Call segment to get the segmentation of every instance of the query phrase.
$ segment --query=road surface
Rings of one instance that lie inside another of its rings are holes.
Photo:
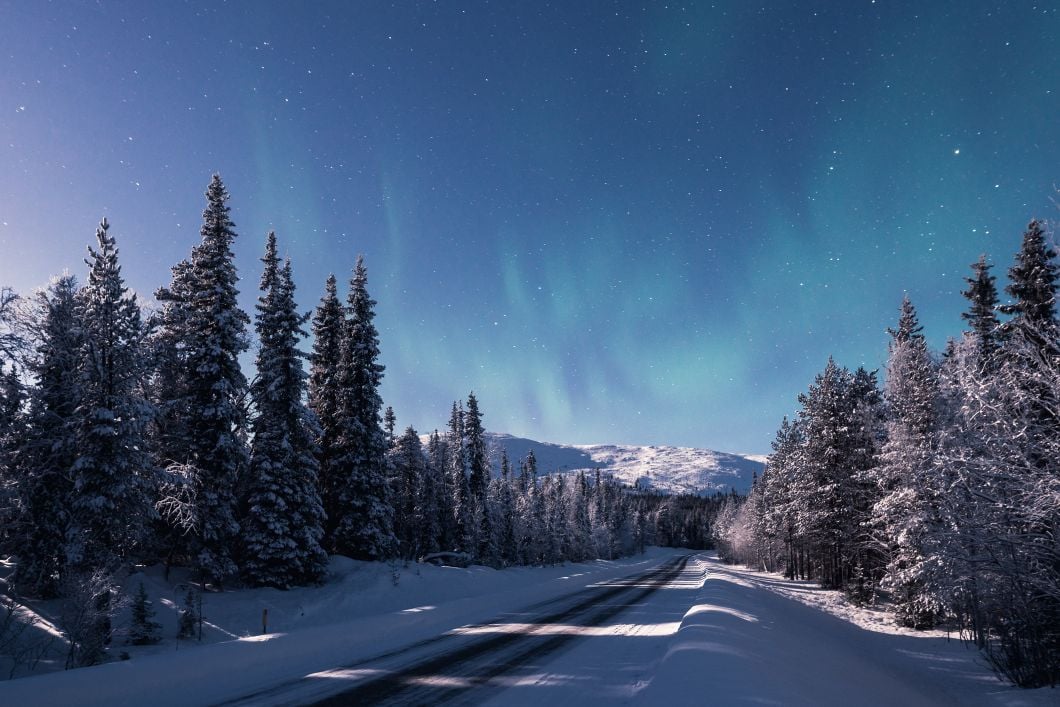
[[[597,583],[486,622],[460,627],[423,641],[262,691],[226,705],[406,705],[587,706],[599,704],[666,705],[801,705],[1008,706],[1055,704],[1056,691],[1020,691],[998,682],[976,651],[944,636],[908,635],[883,626],[871,631],[796,599],[799,593],[837,603],[838,598],[807,583],[795,583],[727,566],[704,554],[688,554],[623,579]]]
[[[576,641],[589,635],[610,635],[622,614],[651,600],[652,595],[667,588],[680,585],[691,555],[684,555],[630,577],[598,583],[498,617],[485,623],[462,627],[424,641],[331,670],[319,672],[305,678],[225,704],[229,706],[308,704],[325,706],[356,705],[478,704],[526,678],[527,670],[550,659]]]

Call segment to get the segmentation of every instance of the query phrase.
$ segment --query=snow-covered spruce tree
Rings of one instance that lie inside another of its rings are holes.
[[[379,390],[384,368],[378,361],[379,353],[378,335],[373,323],[375,303],[367,292],[367,272],[363,259],[359,255],[350,285],[347,315],[339,371],[339,432],[336,457],[334,461],[335,477],[339,482],[338,515],[335,533],[335,551],[358,559],[375,560],[390,557],[394,551],[393,514],[386,476],[386,442],[380,419],[382,403]]]
[[[396,416],[392,406],[387,406],[384,413],[384,429],[387,439],[388,448],[393,446],[396,442],[395,430],[396,424]]]
[[[617,482],[610,481],[605,484],[605,489],[610,498],[607,503],[608,513],[608,522],[612,544],[611,557],[620,557],[631,553],[633,549],[633,535],[632,516],[629,497]]]
[[[1057,253],[1047,242],[1042,223],[1037,220],[1031,220],[1023,237],[1021,248],[1016,257],[1016,262],[1009,271],[1010,284],[1004,289],[1015,299],[1012,303],[1000,306],[1001,311],[1011,316],[1010,320],[1003,325],[1002,329],[1008,336],[1021,329],[1028,335],[1038,332],[1049,332],[1056,328],[1056,295],[1060,273],[1060,266],[1056,261]]]
[[[972,265],[974,275],[970,278],[965,278],[969,288],[961,293],[969,302],[969,309],[961,315],[971,328],[971,334],[975,337],[980,365],[985,368],[993,365],[994,358],[998,348],[998,340],[1000,333],[1000,321],[997,315],[998,307],[998,295],[995,282],[996,278],[989,273],[991,266],[987,261],[985,255],[981,255],[978,261]]]
[[[830,358],[824,370],[818,375],[806,394],[799,396],[802,407],[799,413],[803,436],[801,487],[798,492],[796,523],[807,544],[809,555],[811,575],[828,588],[843,588],[849,579],[855,553],[854,538],[860,519],[850,512],[857,508],[858,487],[854,474],[855,458],[861,451],[860,427],[857,422],[851,392],[853,376]]]
[[[325,515],[325,546],[333,548],[333,537],[339,515],[339,490],[340,482],[334,462],[339,453],[338,442],[340,432],[339,375],[345,326],[342,306],[337,294],[336,278],[332,273],[326,281],[325,292],[315,312],[312,322],[314,342],[310,359],[311,363],[308,390],[309,407],[317,417],[319,431],[316,441],[316,451],[319,467],[319,489]]]
[[[993,439],[999,431],[997,424],[1008,425],[1012,422],[998,418],[998,362],[992,357],[984,360],[979,338],[974,329],[953,345],[940,366],[940,405],[939,427],[943,430],[934,461],[934,473],[938,478],[942,491],[939,496],[940,531],[938,537],[940,572],[949,578],[939,593],[967,636],[984,649],[990,640],[991,629],[987,617],[1000,615],[1001,608],[1008,605],[1010,588],[997,572],[996,555],[992,549],[1008,543],[1009,523],[997,511],[1014,494],[1012,481],[997,462],[998,452],[1010,444],[1009,440]]]
[[[0,285],[0,364],[13,363],[21,359],[25,351],[26,341],[20,330],[19,321],[20,320],[19,311],[20,298],[17,292],[8,286]]]
[[[797,499],[800,454],[803,440],[801,424],[797,420],[793,422],[785,417],[771,445],[772,451],[762,477],[763,493],[769,500],[767,506],[766,533],[775,534],[780,543],[785,574],[790,578],[805,578],[808,571],[802,559],[804,555],[796,525]]]
[[[472,516],[470,511],[471,503],[467,472],[467,455],[464,434],[464,409],[454,401],[445,439],[448,464],[447,472],[452,508],[452,549],[471,553],[474,549]]]
[[[428,513],[427,508],[433,507],[434,522],[425,521],[425,528],[433,528],[432,534],[423,545],[425,552],[435,552],[454,547],[455,528],[452,502],[453,497],[447,471],[448,462],[447,445],[436,429],[430,436],[427,451],[427,479],[425,483],[425,493],[427,506],[424,512]]]
[[[560,511],[562,504],[559,498],[557,478],[554,474],[546,474],[540,483],[539,496],[542,509],[542,534],[541,539],[543,564],[554,565],[562,560],[562,527],[560,523]]]
[[[415,429],[409,426],[388,453],[388,460],[391,471],[391,487],[394,504],[394,533],[397,540],[399,557],[407,560],[416,558],[423,550],[422,542],[422,527],[431,522],[424,510],[426,506],[425,491],[426,461],[420,439]]]
[[[936,585],[938,569],[934,560],[940,519],[938,511],[939,482],[932,470],[937,436],[937,407],[939,403],[938,368],[929,351],[913,306],[907,296],[903,301],[897,328],[890,330],[892,338],[884,392],[890,415],[887,425],[887,440],[883,447],[878,477],[880,497],[873,509],[874,539],[887,560],[882,586],[891,591],[898,619],[902,624],[917,628],[929,627],[936,622],[944,608]]]
[[[519,514],[522,524],[520,535],[520,563],[526,565],[537,565],[543,563],[546,543],[546,508],[542,490],[537,478],[536,459],[531,450],[523,464],[522,473],[522,487],[526,490],[520,498]]]
[[[487,491],[490,479],[489,462],[481,413],[475,394],[470,392],[467,402],[467,408],[464,418],[464,434],[466,447],[468,470],[469,511],[473,522],[474,543],[471,547],[479,559],[484,562],[495,553],[495,548],[490,547],[493,533],[490,514],[487,505]]]
[[[569,559],[579,562],[593,558],[592,537],[592,531],[589,516],[589,491],[584,470],[580,470],[572,486],[572,496],[568,508],[569,516],[567,520],[570,530],[570,538]]]
[[[321,581],[327,570],[327,556],[321,546],[323,531],[323,511],[317,487],[318,464],[314,454],[315,420],[304,403],[305,377],[301,362],[305,355],[297,348],[306,317],[297,311],[289,259],[281,268],[274,233],[268,233],[255,325],[260,344],[256,362],[257,375],[250,389],[255,408],[245,515],[241,522],[244,550],[243,575],[251,585],[282,588]]]
[[[16,313],[20,301],[18,295],[10,287],[0,286],[0,552],[7,551],[15,524],[17,508],[16,497],[16,481],[14,475],[15,441],[24,438],[22,427],[24,421],[22,411],[25,395],[19,373],[19,364],[27,352],[24,338],[18,333]]]
[[[498,532],[497,532],[500,562],[504,566],[514,565],[518,559],[517,513],[515,483],[513,479],[510,461],[506,451],[502,447],[501,452],[501,475],[496,488],[496,516],[498,520]]]
[[[72,525],[68,532],[67,561],[86,574],[101,569],[112,571],[137,547],[152,512],[150,485],[153,479],[154,462],[147,449],[144,429],[152,411],[141,395],[141,379],[144,373],[143,338],[139,305],[123,283],[115,240],[108,232],[109,225],[104,218],[96,232],[97,249],[89,248],[89,273],[85,287],[78,293],[82,331],[78,406],[76,410],[75,442],[78,456],[73,466]]]
[[[181,315],[175,319],[186,350],[182,382],[176,390],[186,396],[179,407],[169,412],[176,414],[183,409],[188,418],[179,424],[188,452],[174,451],[186,460],[182,466],[193,508],[193,527],[188,529],[195,563],[203,578],[219,582],[238,571],[232,552],[238,545],[239,526],[236,517],[236,484],[247,465],[245,397],[248,385],[239,365],[239,356],[248,346],[246,330],[250,318],[238,306],[237,276],[232,248],[236,234],[229,215],[228,194],[219,176],[215,174],[207,190],[200,244],[193,248],[188,266],[173,271],[182,278],[174,294],[184,298]]]
[[[1002,327],[1006,334],[1005,351],[1009,356],[1009,374],[1024,390],[1027,397],[1038,402],[1032,403],[1034,420],[1044,434],[1060,435],[1060,390],[1050,386],[1050,380],[1060,365],[1060,325],[1057,320],[1056,296],[1060,283],[1060,265],[1057,261],[1057,253],[1047,242],[1041,223],[1036,220],[1029,224],[1013,267],[1009,271],[1010,284],[1005,289],[1015,300],[1000,309],[1012,316]],[[1038,465],[1044,468],[1056,463],[1055,459],[1041,458]]]
[[[149,645],[157,643],[161,640],[161,625],[154,620],[155,611],[149,598],[142,580],[132,601],[131,614],[131,623],[128,636],[129,643],[133,645]]]
[[[178,619],[178,628],[176,638],[181,639],[189,639],[195,637],[201,625],[201,620],[199,610],[201,603],[194,589],[189,588],[186,593],[184,602],[184,606],[180,609]]]
[[[17,368],[14,364],[6,365],[0,364],[0,433],[7,434],[16,423],[20,415],[25,394],[18,372]]]
[[[192,462],[190,374],[188,345],[186,341],[191,301],[191,262],[185,259],[172,268],[171,285],[156,291],[155,297],[161,306],[148,321],[147,328],[150,332],[147,345],[149,368],[146,387],[147,397],[155,410],[148,427],[148,434],[159,471],[158,497],[156,501],[158,516],[150,536],[155,551],[164,558],[167,571],[174,562],[193,563],[195,538],[199,526],[195,498],[197,472]]]
[[[590,519],[592,531],[594,557],[603,558],[609,558],[611,544],[605,504],[606,497],[604,491],[601,471],[598,467],[594,472],[594,481],[591,492],[590,507]]]
[[[874,507],[880,496],[877,473],[882,446],[886,439],[885,410],[882,392],[879,387],[876,372],[859,367],[853,374],[848,392],[853,424],[851,431],[848,463],[851,469],[850,492],[852,511],[850,547],[851,553],[845,560],[848,566],[844,570],[845,590],[851,598],[860,603],[872,601],[883,573],[884,559],[879,553],[871,531],[871,520]]]
[[[80,398],[80,371],[81,329],[78,318],[76,280],[67,274],[55,280],[48,289],[38,295],[30,326],[36,348],[28,367],[36,383],[29,391],[25,435],[15,451],[15,469],[19,512],[13,534],[18,550],[14,582],[18,592],[26,596],[52,598],[59,594],[66,564],[66,534],[70,525],[71,475],[77,452],[75,443],[76,411]]]
[[[1060,533],[1060,398],[1060,325],[1056,317],[1056,296],[1060,271],[1055,251],[1048,243],[1040,221],[1030,222],[1014,265],[1009,271],[1010,285],[1005,289],[1015,300],[1001,309],[1013,317],[1002,326],[1006,333],[994,395],[972,398],[972,405],[995,423],[986,435],[991,453],[993,485],[986,487],[992,494],[996,532],[992,535],[1006,542],[1009,557],[995,570],[1003,585],[1001,610],[992,607],[991,634],[999,639],[989,645],[992,662],[1020,685],[1033,686],[1060,682],[1060,562],[1060,547],[1055,540]]]
[[[432,433],[429,438],[427,449],[423,453],[423,471],[421,479],[420,500],[420,515],[422,520],[416,530],[418,553],[425,554],[437,552],[441,549],[442,519],[440,504],[443,485],[441,473],[435,465],[431,447],[435,442],[436,433]]]
[[[164,468],[188,463],[192,453],[189,404],[190,398],[188,387],[191,379],[188,358],[189,352],[186,338],[188,333],[192,290],[192,264],[185,259],[172,268],[170,285],[155,292],[155,297],[161,305],[150,321],[151,334],[148,341],[151,368],[148,389],[155,411],[150,428],[153,445],[160,466]]]
[[[0,358],[0,551],[13,553],[17,550],[12,544],[12,534],[16,527],[17,515],[17,478],[15,474],[15,455],[18,444],[25,436],[23,408],[25,393],[17,370],[13,364],[5,365]]]

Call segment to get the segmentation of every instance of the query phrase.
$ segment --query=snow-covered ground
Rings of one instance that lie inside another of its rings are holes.
[[[613,561],[597,561],[553,567],[497,570],[477,566],[465,569],[429,565],[393,566],[332,557],[332,579],[323,586],[285,591],[262,589],[206,593],[203,606],[204,626],[203,643],[175,640],[178,612],[188,585],[179,575],[165,581],[159,568],[131,576],[125,585],[134,590],[142,579],[157,611],[165,642],[154,646],[114,646],[113,652],[128,651],[131,660],[63,672],[59,655],[53,664],[40,666],[47,673],[0,683],[0,705],[142,705],[149,694],[151,705],[209,704],[229,699],[343,663],[420,640],[598,582],[635,573],[680,553],[673,549],[650,548],[645,555]],[[58,610],[54,602],[36,606],[45,616]],[[262,612],[268,610],[269,635],[261,636]]]
[[[417,682],[434,685],[459,684],[474,691],[458,693],[461,700],[501,705],[665,704],[670,705],[998,705],[1012,707],[1060,704],[1059,690],[1023,691],[998,681],[977,651],[940,633],[897,629],[885,614],[850,606],[839,593],[821,590],[810,584],[724,565],[706,554],[696,554],[675,577],[659,588],[615,581],[647,570],[688,552],[655,548],[642,557],[545,568],[512,569],[413,567],[394,570],[386,565],[336,560],[333,581],[322,587],[289,591],[249,590],[208,595],[206,645],[169,640],[161,646],[129,649],[131,660],[0,683],[1,705],[207,705],[254,695],[238,704],[298,704],[381,673],[378,668],[358,662],[384,653],[392,665],[413,664],[433,655],[434,674],[413,673]],[[470,681],[432,647],[456,641],[464,654],[470,642],[511,635],[546,646],[550,637],[574,638],[546,650],[523,651],[528,659]],[[172,603],[180,591],[151,571],[144,579],[153,597],[165,596],[161,613],[167,637],[176,629]],[[577,592],[588,611],[545,622],[544,617],[557,615],[547,602]],[[270,635],[260,636],[261,611],[269,608]],[[600,601],[583,602],[588,586],[600,592]]]
[[[706,705],[907,706],[926,705],[1037,707],[1060,704],[1060,689],[1022,690],[1003,683],[994,675],[977,650],[941,633],[901,630],[884,614],[851,606],[839,592],[821,590],[812,584],[724,565],[712,557],[700,554],[670,586],[617,616],[612,625],[585,631],[585,641],[539,665],[528,665],[486,704],[510,706],[547,704],[551,707],[605,703],[644,705]]]
[[[711,494],[717,491],[726,492],[734,488],[740,493],[748,493],[753,474],[762,472],[765,458],[757,455],[741,455],[700,448],[624,445],[565,445],[543,442],[490,432],[487,439],[494,449],[504,449],[516,468],[532,448],[538,461],[538,473],[585,471],[589,474],[598,468],[625,484],[635,484],[669,493]],[[499,454],[494,454],[495,473],[499,473]]]

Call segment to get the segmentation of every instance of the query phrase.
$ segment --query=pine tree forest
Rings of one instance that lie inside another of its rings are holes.
[[[966,332],[940,353],[929,350],[914,304],[907,296],[901,303],[891,338],[882,382],[875,371],[849,370],[831,359],[800,397],[797,415],[780,423],[766,468],[746,498],[730,498],[719,513],[714,530],[722,558],[841,590],[856,602],[890,607],[900,624],[913,628],[952,627],[982,650],[998,671],[1023,687],[1054,685],[1060,680],[1060,328],[1055,304],[1060,268],[1041,221],[1030,222],[1008,273],[1008,303],[1000,304],[997,282],[986,255],[977,259],[967,280]]]
[[[236,586],[288,588],[326,581],[329,552],[358,559],[412,562],[432,558],[497,567],[550,564],[634,554],[653,544],[706,548],[713,542],[709,531],[729,497],[665,496],[626,488],[605,475],[561,474],[538,468],[532,452],[526,459],[501,458],[485,436],[488,414],[473,393],[454,403],[446,429],[425,435],[396,427],[400,412],[384,406],[379,390],[384,374],[366,263],[355,260],[344,305],[334,274],[328,278],[314,313],[301,313],[296,302],[291,260],[281,260],[280,236],[267,234],[253,320],[237,303],[241,281],[233,260],[238,239],[223,181],[215,175],[207,190],[200,237],[149,308],[123,283],[117,240],[104,219],[88,252],[85,282],[64,274],[39,293],[23,296],[3,287],[0,296],[0,545],[18,561],[12,581],[20,597],[79,598],[94,611],[78,618],[84,638],[71,638],[71,666],[103,661],[105,638],[122,579],[140,564],[190,568],[201,593]],[[1015,328],[1005,339],[1012,366],[1038,361],[1029,330]],[[133,602],[138,642],[156,641],[150,602],[141,588]],[[1055,408],[1014,399],[1039,425],[1055,424]],[[1046,474],[1051,457],[1042,449],[1034,468]],[[1022,520],[1047,533],[1048,516]],[[239,357],[253,349],[253,370],[244,371]],[[1026,311],[1027,327],[1038,326],[1040,312]],[[1040,360],[1041,386],[1049,386],[1047,362]],[[184,616],[194,617],[191,593]],[[311,351],[301,349],[311,329]]]

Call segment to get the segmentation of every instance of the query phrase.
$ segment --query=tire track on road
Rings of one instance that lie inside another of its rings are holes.
[[[513,671],[531,659],[541,658],[557,651],[581,636],[568,634],[552,635],[546,629],[551,625],[575,622],[581,627],[599,626],[673,581],[684,569],[692,554],[670,561],[652,571],[600,587],[592,587],[547,603],[552,604],[584,595],[574,605],[545,615],[522,619],[520,623],[536,624],[540,632],[504,633],[472,641],[452,650],[445,651],[380,676],[367,678],[347,689],[312,703],[321,707],[373,704],[437,704],[461,698],[472,698],[471,691],[488,687],[491,681]],[[348,668],[370,668],[373,661],[360,661]],[[477,627],[504,624],[503,620],[477,625]],[[509,619],[520,614],[516,612],[504,615]]]

